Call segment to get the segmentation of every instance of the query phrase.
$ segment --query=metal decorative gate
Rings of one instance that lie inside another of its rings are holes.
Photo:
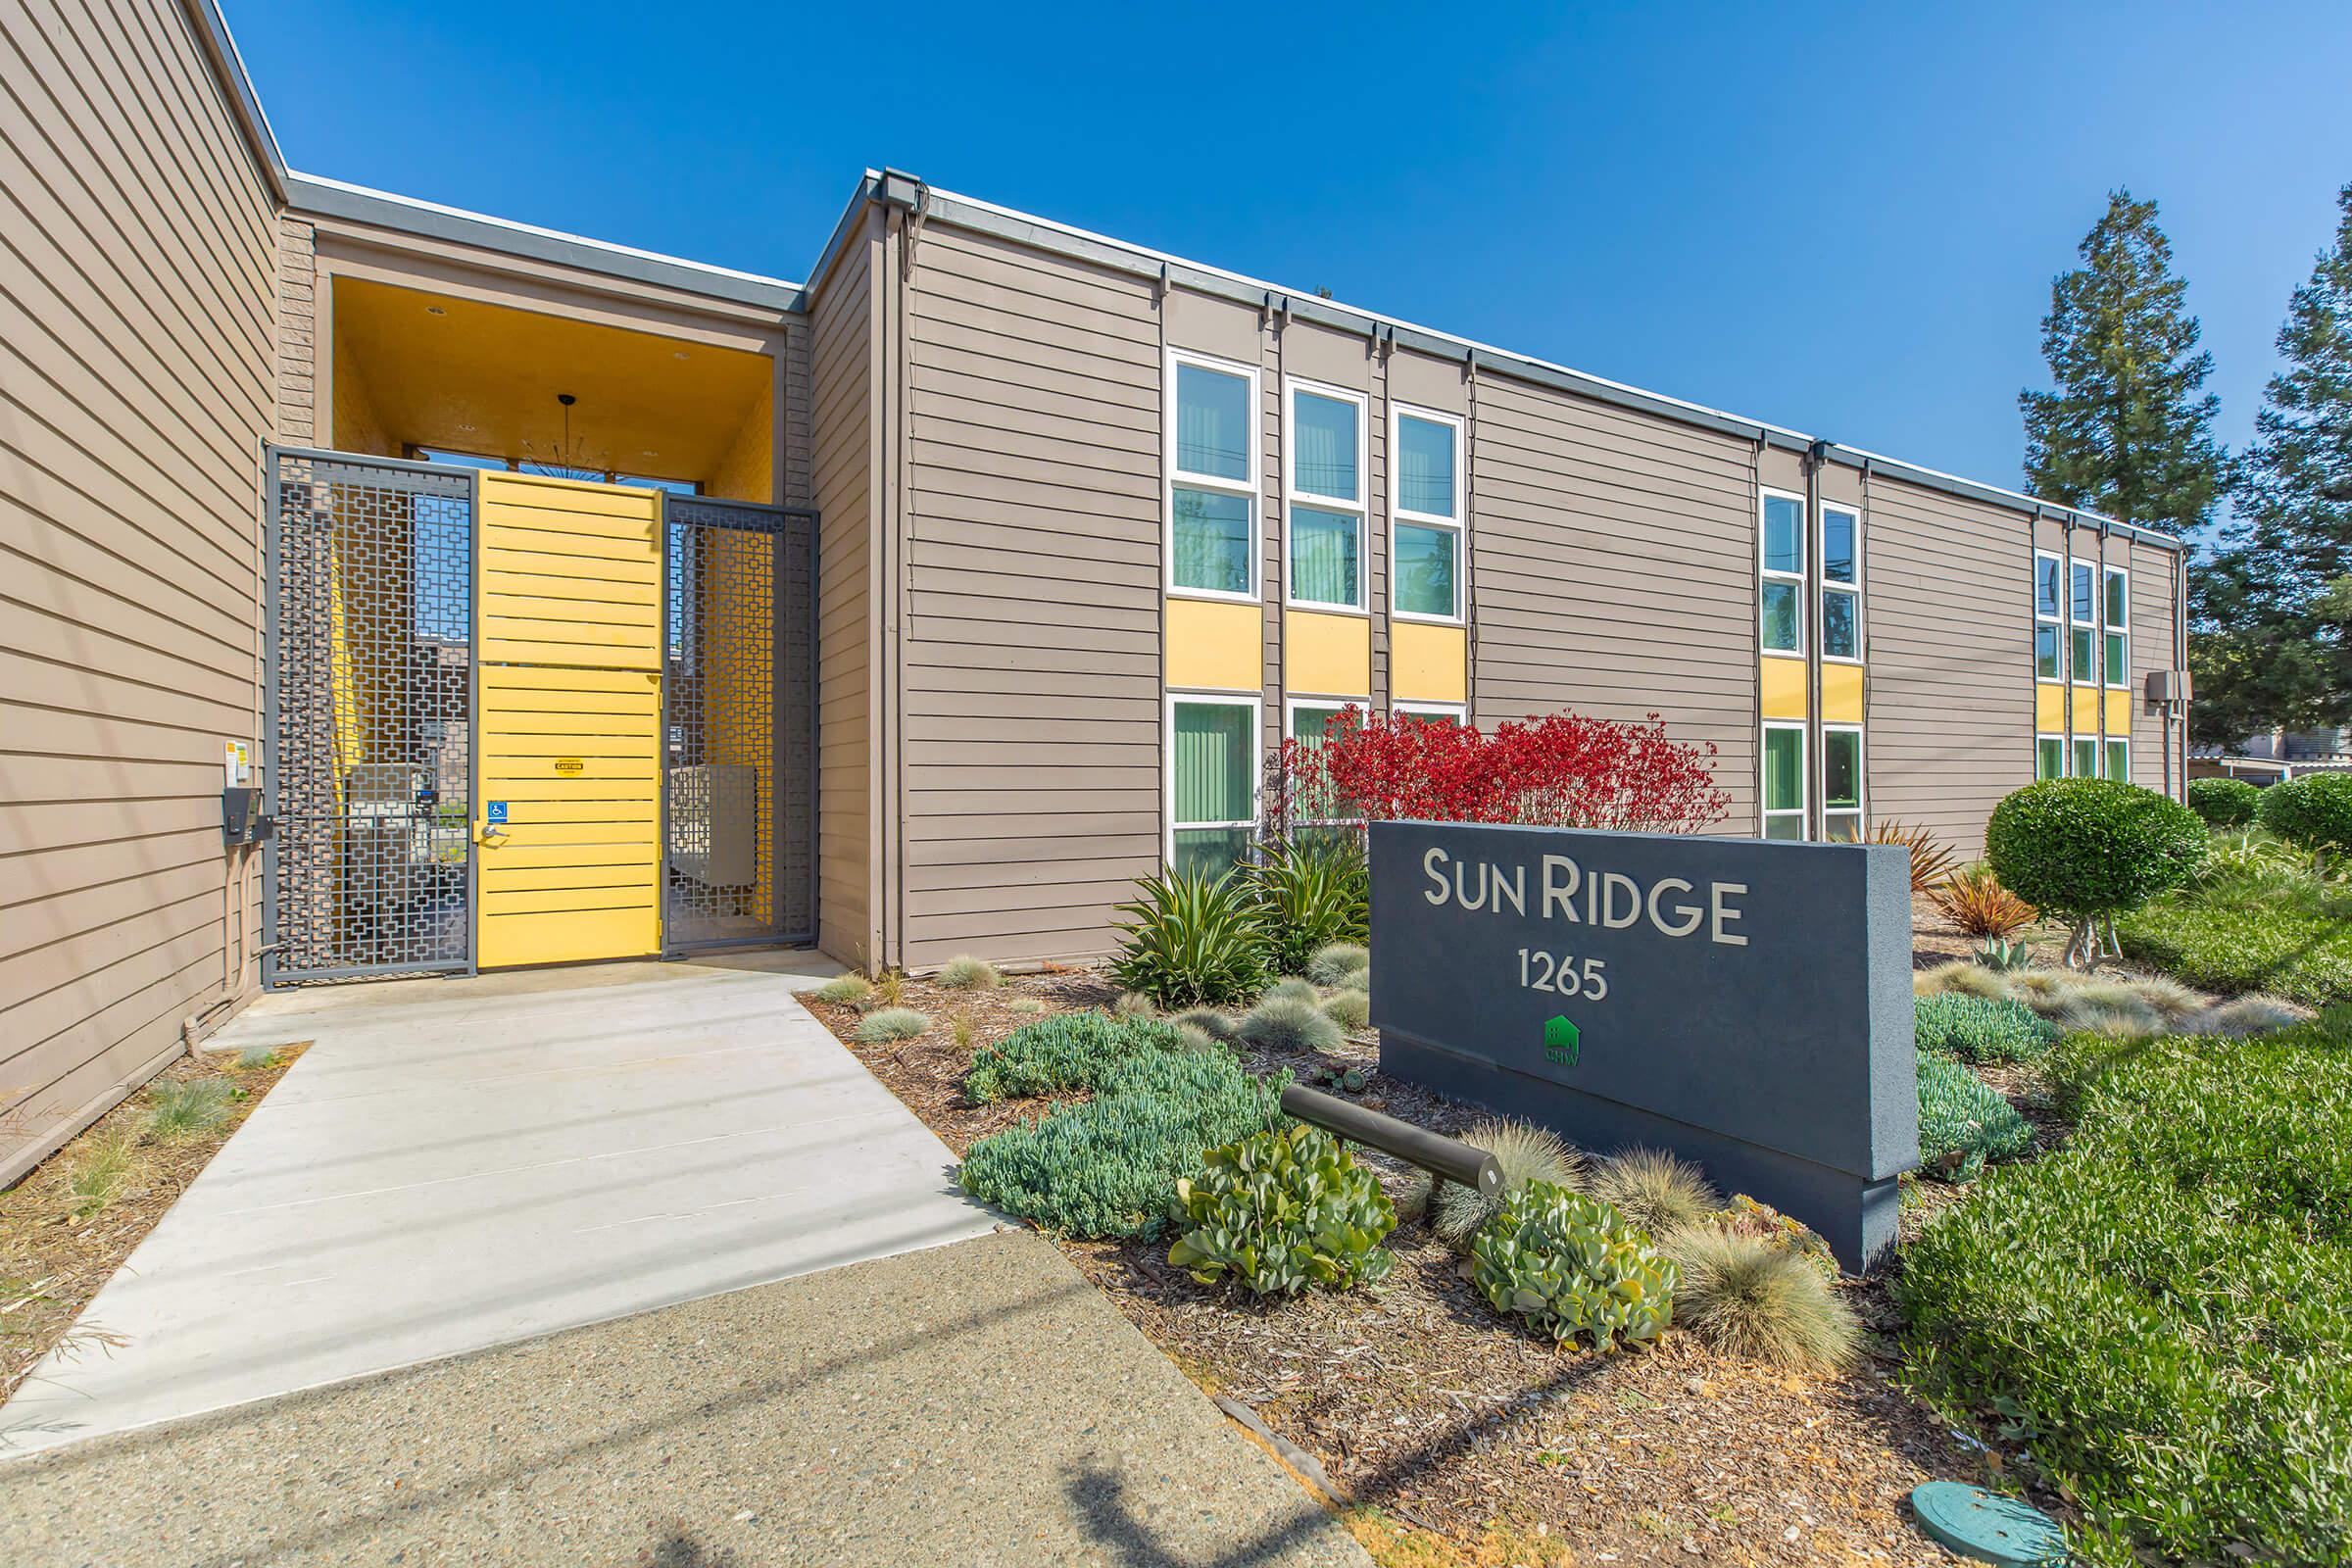
[[[670,952],[814,938],[814,514],[810,512],[671,494],[665,498],[664,685],[664,946]]]
[[[264,858],[268,932],[263,976],[267,984],[466,968],[471,955],[471,553],[474,486],[471,473],[446,466],[304,449],[271,448],[267,455],[266,535],[267,749],[262,759],[266,809],[276,824]]]

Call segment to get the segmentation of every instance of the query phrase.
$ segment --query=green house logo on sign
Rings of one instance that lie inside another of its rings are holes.
[[[1581,1050],[1581,1035],[1578,1026],[1563,1015],[1554,1015],[1544,1025],[1544,1043],[1545,1055],[1551,1062],[1570,1067],[1577,1065]]]

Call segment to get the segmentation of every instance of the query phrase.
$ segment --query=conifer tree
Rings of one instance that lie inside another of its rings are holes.
[[[2228,741],[2277,726],[2301,730],[2352,720],[2352,183],[2337,193],[2338,221],[2332,244],[2320,254],[2309,279],[2295,291],[2276,343],[2284,366],[2271,377],[2233,495],[2235,516],[2223,551],[2194,573],[2196,708],[2191,726],[2200,738]]]
[[[2170,242],[2156,223],[2157,207],[2118,189],[2079,248],[2084,265],[2054,279],[2051,312],[2043,320],[2043,350],[2056,390],[2023,392],[2020,399],[2028,436],[2027,488],[2047,499],[2095,511],[2165,533],[2184,534],[2206,522],[2224,482],[2227,460],[2210,433],[2218,399],[2202,390],[2213,366],[2210,354],[2198,350],[2199,322],[2184,308],[2185,283],[2173,274]]]

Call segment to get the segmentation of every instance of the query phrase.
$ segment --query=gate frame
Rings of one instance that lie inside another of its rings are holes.
[[[666,960],[711,952],[809,947],[816,938],[819,844],[818,612],[817,547],[820,518],[817,510],[702,495],[681,496],[662,487],[658,525],[661,531],[662,580],[659,639],[662,675],[660,752],[658,756],[662,958]],[[673,566],[671,517],[672,503],[752,513],[775,518],[770,604],[770,810],[767,825],[776,906],[781,910],[783,862],[777,826],[784,798],[786,730],[781,718],[786,645],[780,629],[791,622],[785,612],[785,553],[790,539],[784,523],[797,519],[807,524],[806,557],[808,591],[801,610],[808,653],[805,690],[808,763],[804,780],[810,851],[805,877],[808,929],[795,932],[780,915],[766,934],[746,940],[731,936],[681,943],[674,934],[670,902],[671,851],[669,735],[670,575]]]
[[[477,972],[478,857],[473,832],[479,790],[476,768],[479,717],[473,679],[479,632],[474,601],[480,514],[479,474],[467,474],[467,772],[465,952],[463,959],[368,965],[337,965],[287,971],[281,959],[280,840],[273,831],[262,846],[263,945],[260,951],[260,985],[265,990],[334,981]],[[439,477],[467,471],[457,466],[267,441],[262,444],[263,469],[264,588],[263,718],[261,741],[262,806],[265,818],[274,823],[280,815],[282,756],[279,739],[282,640],[280,620],[282,465],[286,459],[373,466]]]

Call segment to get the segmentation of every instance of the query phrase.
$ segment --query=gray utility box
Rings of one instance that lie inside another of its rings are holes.
[[[671,767],[668,776],[669,865],[673,871],[714,888],[747,888],[757,881],[757,772],[751,764],[696,764]]]
[[[1372,1009],[1385,1071],[1503,1113],[1544,1124],[1599,1154],[1638,1145],[1666,1149],[1701,1166],[1726,1193],[1745,1193],[1814,1227],[1848,1269],[1862,1269],[1895,1239],[1898,1176],[1918,1163],[1908,851],[1898,846],[1818,844],[1505,826],[1379,822],[1370,825]]]

